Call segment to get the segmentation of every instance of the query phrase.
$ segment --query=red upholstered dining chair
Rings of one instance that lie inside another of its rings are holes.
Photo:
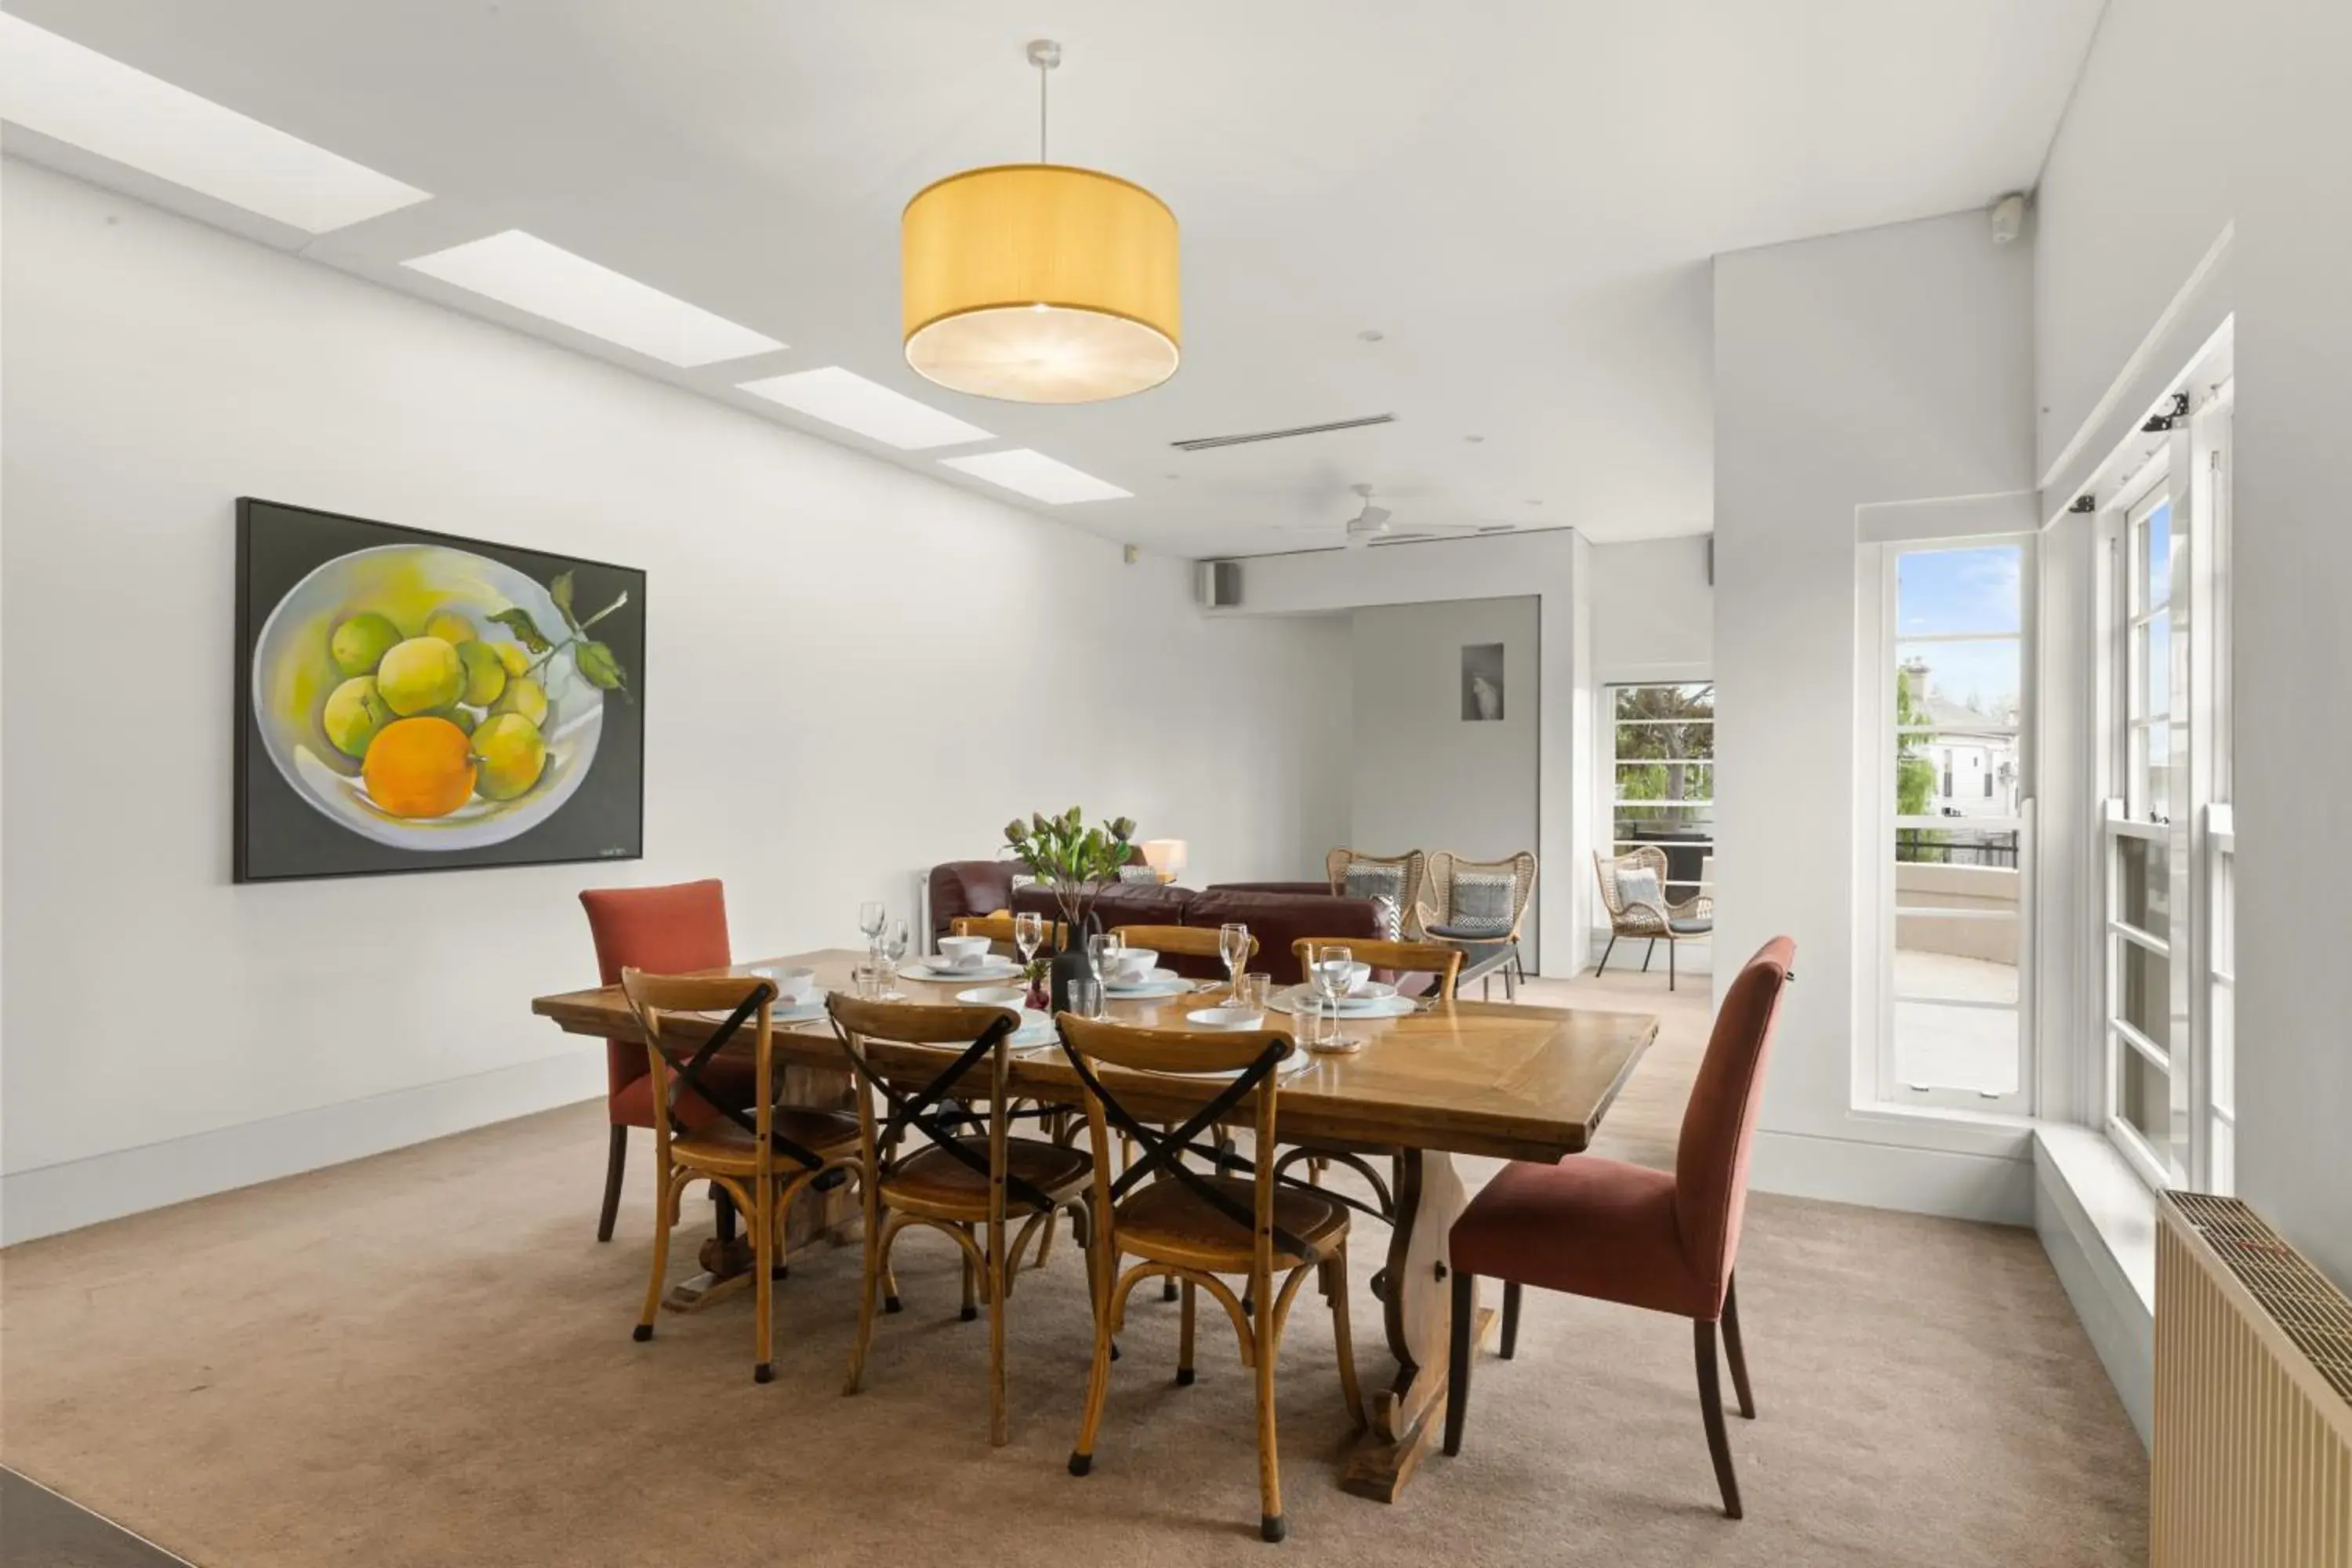
[[[1572,1156],[1550,1166],[1519,1163],[1507,1166],[1470,1204],[1450,1232],[1454,1317],[1444,1451],[1459,1454],[1469,1395],[1476,1279],[1484,1274],[1505,1281],[1501,1355],[1514,1354],[1521,1287],[1525,1284],[1691,1318],[1703,1418],[1727,1515],[1738,1520],[1742,1509],[1723,1417],[1717,1357],[1717,1321],[1742,1416],[1756,1415],[1738,1323],[1734,1273],[1765,1061],[1795,944],[1785,935],[1766,942],[1727,989],[1682,1121],[1675,1171],[1662,1172],[1591,1155]]]
[[[731,963],[722,882],[716,879],[666,886],[584,890],[579,895],[592,930],[603,984],[619,985],[624,968],[670,975]],[[610,1241],[615,1221],[626,1157],[628,1128],[653,1129],[657,1104],[643,1045],[607,1040],[609,1163],[597,1234],[599,1242]],[[723,1058],[706,1064],[701,1079],[718,1089],[740,1089],[740,1109],[751,1104],[755,1093],[750,1063]],[[697,1129],[719,1117],[717,1110],[689,1091],[676,1108],[679,1123]]]

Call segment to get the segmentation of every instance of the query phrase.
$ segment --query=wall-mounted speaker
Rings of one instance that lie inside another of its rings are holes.
[[[1202,561],[1195,564],[1195,600],[1204,607],[1231,608],[1241,606],[1243,598],[1241,563],[1234,561]]]

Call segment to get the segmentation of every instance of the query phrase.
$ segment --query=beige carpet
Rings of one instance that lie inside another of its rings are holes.
[[[1089,1342],[1079,1262],[1067,1247],[1015,1294],[1011,1327],[1012,1446],[985,1444],[984,1325],[959,1323],[956,1265],[945,1241],[917,1237],[900,1254],[907,1313],[880,1321],[864,1394],[838,1395],[856,1300],[854,1250],[797,1268],[781,1296],[778,1381],[752,1384],[748,1298],[630,1341],[647,1247],[644,1145],[615,1243],[592,1240],[604,1129],[586,1105],[0,1253],[0,1459],[201,1563],[225,1565],[1223,1563],[1736,1564],[2124,1564],[2146,1560],[2146,1458],[2031,1234],[1764,1195],[1753,1201],[1739,1278],[1761,1419],[1732,1425],[1749,1517],[1721,1518],[1696,1404],[1686,1324],[1626,1309],[1529,1293],[1517,1360],[1481,1359],[1465,1455],[1431,1459],[1398,1506],[1341,1494],[1334,1466],[1345,1433],[1327,1318],[1301,1301],[1280,1364],[1287,1543],[1258,1543],[1249,1383],[1204,1313],[1198,1385],[1174,1387],[1175,1310],[1138,1294],[1092,1477],[1067,1476]],[[1608,1152],[1663,1161],[1706,1022],[1698,993],[1615,978],[1537,988],[1544,999],[1665,1011],[1665,1031],[1607,1128]],[[1358,1342],[1368,1373],[1388,1365],[1357,1258]]]

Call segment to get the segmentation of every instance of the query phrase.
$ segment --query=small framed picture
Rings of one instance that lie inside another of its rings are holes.
[[[1461,717],[1464,721],[1501,721],[1505,716],[1505,644],[1465,645],[1461,650]]]

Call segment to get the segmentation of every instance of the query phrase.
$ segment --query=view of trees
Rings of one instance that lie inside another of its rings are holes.
[[[1911,689],[1911,670],[1898,667],[1895,672],[1896,778],[1898,815],[1919,816],[1927,814],[1935,791],[1937,773],[1933,763],[1921,750],[1936,739],[1932,732],[1909,728],[1927,722],[1924,689],[1915,695]]]
[[[1714,751],[1714,689],[1711,684],[1623,687],[1615,691],[1617,794],[1619,800],[1671,802],[1711,799]]]

